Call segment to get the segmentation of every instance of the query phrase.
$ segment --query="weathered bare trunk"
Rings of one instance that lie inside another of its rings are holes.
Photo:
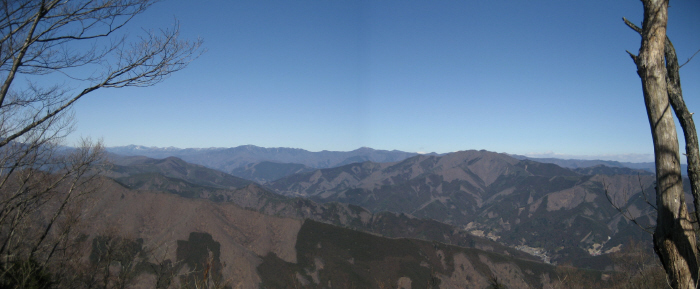
[[[686,147],[686,156],[688,164],[687,170],[690,181],[692,194],[694,198],[695,220],[700,220],[700,157],[698,140],[696,128],[692,117],[693,113],[689,112],[683,98],[680,79],[678,59],[673,44],[667,36],[665,42],[664,54],[666,62],[667,78],[666,78],[669,100],[683,130]],[[641,34],[643,30],[623,17],[624,22],[631,28]]]
[[[653,139],[656,167],[658,216],[656,229],[654,233],[654,248],[664,267],[673,288],[694,288],[697,280],[698,267],[696,255],[695,236],[685,203],[682,185],[679,148],[668,92],[666,66],[664,65],[668,0],[643,0],[644,8],[644,21],[642,29],[642,43],[637,57],[633,56],[642,82],[644,98]]]
[[[681,126],[683,130],[684,135],[687,160],[688,165],[687,170],[690,181],[692,194],[694,198],[694,204],[696,220],[700,220],[700,156],[698,150],[698,140],[697,133],[692,114],[688,111],[683,98],[680,80],[678,60],[672,43],[668,37],[666,37],[665,48],[665,54],[667,74],[667,86],[669,99]]]

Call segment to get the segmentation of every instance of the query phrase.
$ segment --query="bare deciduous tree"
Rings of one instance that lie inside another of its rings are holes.
[[[72,129],[71,107],[80,98],[103,88],[140,87],[153,85],[184,67],[201,53],[201,40],[191,42],[180,40],[177,23],[173,28],[148,32],[132,43],[121,30],[131,19],[144,11],[156,1],[149,0],[0,0],[0,283],[0,287],[29,285],[41,288],[41,276],[46,276],[48,265],[61,271],[60,260],[69,254],[71,241],[75,241],[74,227],[77,221],[82,197],[94,189],[94,171],[102,161],[102,147],[100,143],[83,142],[76,150],[66,149],[59,146]],[[61,272],[51,272],[53,279]]]
[[[677,61],[673,47],[666,35],[666,29],[668,18],[668,0],[642,0],[644,7],[644,18],[642,28],[637,28],[628,21],[626,23],[641,34],[642,40],[638,55],[630,54],[637,67],[637,71],[641,79],[645,103],[653,139],[656,166],[657,192],[657,223],[654,233],[654,249],[659,257],[673,288],[695,288],[698,280],[698,265],[695,233],[689,217],[683,193],[678,140],[672,113],[672,106],[681,121],[685,134],[690,175],[696,208],[700,207],[698,203],[698,185],[697,138],[693,122],[682,100]]]

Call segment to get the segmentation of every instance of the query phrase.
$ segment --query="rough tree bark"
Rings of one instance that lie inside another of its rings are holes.
[[[687,161],[688,165],[687,170],[690,181],[692,194],[694,198],[694,204],[696,220],[700,220],[700,156],[698,150],[698,140],[696,127],[692,118],[692,114],[688,110],[683,99],[680,80],[678,60],[672,43],[667,36],[665,44],[665,52],[667,75],[667,83],[669,99],[676,115],[683,130],[684,136]]]
[[[638,74],[641,78],[645,104],[653,138],[656,168],[656,192],[658,213],[657,224],[654,234],[654,248],[660,259],[673,288],[695,288],[698,276],[698,265],[696,254],[695,234],[687,210],[683,192],[678,141],[668,91],[667,72],[664,60],[665,56],[666,26],[668,18],[668,0],[642,0],[644,7],[644,20],[641,33],[642,41],[638,56],[630,53],[637,67]]]
[[[693,113],[688,110],[683,98],[680,79],[678,59],[673,44],[667,35],[665,42],[665,46],[664,53],[666,62],[667,78],[667,89],[671,105],[676,115],[683,130],[685,142],[687,163],[688,163],[687,170],[690,181],[692,194],[694,198],[695,220],[700,220],[700,157],[697,131],[692,117]],[[625,18],[622,18],[626,25],[641,34],[642,29],[638,27]]]

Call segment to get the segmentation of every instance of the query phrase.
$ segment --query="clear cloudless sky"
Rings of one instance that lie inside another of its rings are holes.
[[[364,146],[378,149],[444,153],[472,148],[526,155],[612,159],[626,161],[653,161],[652,141],[637,70],[625,49],[637,54],[641,37],[622,23],[623,15],[641,27],[642,4],[635,0],[546,1],[542,0],[446,1],[360,1],[328,0],[195,1],[171,0],[157,3],[125,27],[135,37],[147,29],[169,28],[178,19],[182,38],[203,38],[207,51],[190,65],[156,86],[145,88],[107,89],[86,96],[74,108],[78,128],[69,141],[82,137],[102,138],[107,146],[139,145],[165,147],[232,147],[249,144],[266,147],[291,147],[316,151],[325,150],[348,151]],[[676,48],[681,64],[700,48],[700,0],[671,0],[668,33]],[[684,96],[690,111],[700,112],[700,55],[680,69]]]

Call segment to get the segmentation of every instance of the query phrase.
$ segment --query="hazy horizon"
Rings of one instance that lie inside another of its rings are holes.
[[[102,138],[107,146],[141,145],[163,147],[232,147],[249,144],[265,147],[294,147],[314,151],[326,150],[347,151],[360,147],[417,152],[448,152],[475,148],[521,155],[601,156],[616,159],[639,159],[653,154],[652,140],[635,65],[625,51],[638,52],[641,37],[622,23],[622,16],[641,26],[642,4],[637,1],[516,1],[512,2],[344,1],[193,1],[175,0],[156,3],[126,27],[125,33],[171,27],[177,17],[183,38],[193,39],[202,36],[207,53],[153,88],[102,89],[80,100],[75,107],[76,131],[67,141],[73,142],[80,137]],[[674,2],[669,9],[668,35],[676,47],[680,63],[699,49],[700,1]],[[691,112],[700,111],[700,59],[694,59],[680,70],[686,104]]]
[[[549,151],[540,153],[536,152],[521,154],[516,154],[508,152],[496,152],[512,155],[520,155],[532,158],[553,158],[567,160],[593,160],[614,161],[636,163],[654,162],[654,158],[652,154],[630,154],[608,155],[573,155],[561,154]],[[335,150],[319,150],[315,151],[296,147],[284,147],[280,146],[274,147],[263,147],[250,144],[228,147],[180,147],[170,146],[166,147],[152,146],[148,146],[133,144],[122,146],[108,146],[108,148],[129,147],[143,147],[151,149],[225,149],[243,146],[254,146],[269,149],[279,148],[298,149],[314,152],[329,151],[337,151]],[[458,151],[442,152],[437,152],[405,151],[410,153],[425,154],[430,154],[434,153],[439,154],[446,154]],[[368,147],[360,147],[355,149],[340,151],[341,152],[353,151],[365,148],[388,151],[401,150],[393,149],[380,149]],[[681,159],[681,163],[686,164],[685,159]],[[482,149],[484,150],[492,151],[488,149]],[[471,149],[463,149],[467,151]],[[480,149],[473,149],[476,150],[482,150]]]

